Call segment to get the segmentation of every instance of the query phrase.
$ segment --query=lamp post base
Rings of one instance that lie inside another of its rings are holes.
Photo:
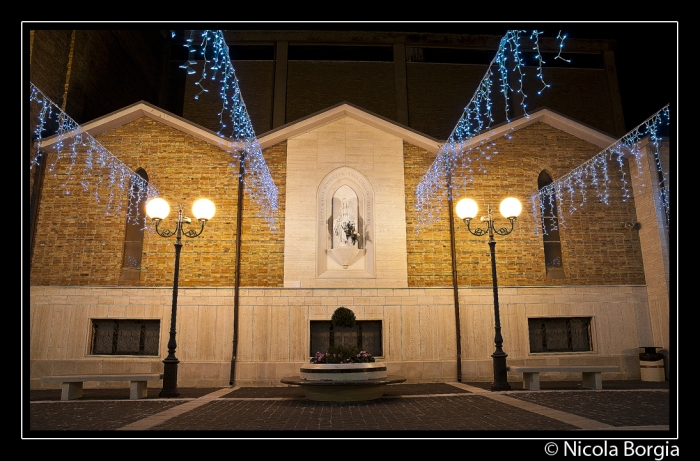
[[[491,386],[491,391],[504,391],[511,390],[511,386],[509,384],[507,380],[507,375],[506,360],[507,354],[503,353],[496,353],[492,354],[493,361],[494,377],[494,381]]]
[[[180,396],[179,390],[175,389],[162,389],[158,396],[161,398],[176,398]]]
[[[180,360],[167,358],[163,360],[164,366],[163,388],[159,394],[159,397],[164,398],[174,398],[179,397],[180,394],[177,388],[177,369],[179,361]]]

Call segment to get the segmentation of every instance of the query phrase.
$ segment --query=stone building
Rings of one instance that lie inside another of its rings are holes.
[[[232,49],[273,58],[233,61],[265,161],[277,191],[278,207],[270,223],[252,196],[239,190],[238,145],[217,133],[221,129],[211,93],[195,100],[197,76],[165,77],[179,69],[157,49],[165,43],[120,31],[34,31],[30,35],[30,79],[70,116],[73,108],[82,129],[123,165],[152,184],[173,209],[160,227],[173,229],[173,211],[182,203],[186,216],[195,198],[208,197],[216,206],[216,213],[197,238],[184,238],[180,257],[176,325],[179,387],[280,385],[280,378],[296,373],[328,336],[328,320],[337,306],[349,307],[361,322],[347,335],[411,382],[491,381],[495,310],[488,239],[472,235],[446,203],[436,209],[438,219],[423,226],[416,204],[416,187],[430,168],[489,63],[449,62],[457,49],[484,52],[498,46],[498,37],[456,36],[373,35],[377,60],[295,59],[329,46],[329,34],[234,31],[226,36]],[[642,141],[643,156],[627,158],[621,169],[609,171],[611,182],[630,186],[609,189],[607,203],[596,199],[592,183],[587,204],[571,214],[559,203],[562,222],[556,240],[542,235],[542,216],[531,203],[543,183],[556,181],[616,142],[625,132],[609,43],[574,43],[573,50],[590,55],[591,68],[552,68],[552,81],[560,84],[525,114],[513,103],[508,121],[497,119],[489,136],[497,153],[458,195],[476,199],[483,213],[509,195],[520,199],[524,208],[511,234],[496,237],[500,317],[508,363],[613,364],[621,368],[608,379],[639,379],[639,345],[671,346],[667,219],[660,204],[655,160],[649,140]],[[133,227],[127,219],[132,189],[112,180],[110,167],[91,164],[89,149],[80,147],[71,155],[59,154],[66,139],[50,137],[41,140],[42,168],[34,168],[28,182],[31,210],[27,304],[30,387],[41,388],[41,376],[75,372],[161,372],[166,355],[173,298],[174,238],[161,238],[150,222]],[[140,74],[142,89],[129,77],[113,91],[140,97],[131,104],[115,107],[116,96],[91,93],[92,81],[120,68]],[[366,34],[350,33],[333,37],[342,50],[368,44]],[[429,62],[439,43],[448,43],[441,63]],[[349,222],[359,231],[356,242],[339,231]],[[659,159],[668,167],[669,149],[664,143]],[[120,340],[136,335],[140,339],[120,349]],[[80,175],[97,182],[98,196]],[[509,222],[494,212],[496,224]],[[199,229],[194,216],[188,228]],[[158,63],[147,66],[151,53]]]

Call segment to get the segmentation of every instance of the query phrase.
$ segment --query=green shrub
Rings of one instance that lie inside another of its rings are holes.
[[[331,322],[333,326],[338,327],[346,327],[353,328],[356,324],[356,317],[353,311],[347,308],[343,307],[338,307],[334,312],[331,318]]]

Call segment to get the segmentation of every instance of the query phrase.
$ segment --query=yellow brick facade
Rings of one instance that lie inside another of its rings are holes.
[[[228,386],[232,357],[236,358],[236,385],[280,385],[279,379],[292,373],[309,358],[309,325],[312,320],[327,320],[338,305],[349,306],[360,320],[382,320],[383,359],[393,373],[406,375],[410,382],[491,380],[493,343],[493,300],[488,237],[473,237],[455,215],[454,222],[461,322],[456,325],[447,207],[442,207],[439,221],[417,232],[419,216],[415,206],[415,188],[436,154],[363,123],[373,122],[340,119],[305,131],[294,139],[295,173],[289,175],[290,140],[267,145],[262,151],[278,191],[279,206],[272,229],[247,191],[243,203],[237,350],[233,351],[237,216],[238,168],[237,158],[218,145],[145,116],[98,134],[97,140],[130,169],[144,168],[151,184],[171,205],[171,215],[162,222],[163,228],[172,228],[177,204],[184,203],[186,215],[195,199],[204,196],[216,203],[217,211],[198,238],[184,238],[180,261],[177,329],[180,386]],[[495,140],[498,153],[488,162],[489,174],[476,174],[466,190],[457,188],[458,197],[471,196],[483,207],[490,201],[495,210],[504,196],[519,196],[524,207],[513,234],[497,238],[497,266],[504,348],[512,365],[536,361],[618,365],[622,370],[609,378],[638,379],[637,345],[668,336],[668,328],[656,328],[651,322],[663,322],[669,308],[655,305],[651,321],[640,237],[622,223],[637,220],[634,198],[639,192],[630,186],[630,200],[622,202],[623,189],[608,188],[610,204],[598,203],[589,187],[586,204],[573,214],[561,205],[566,228],[561,229],[565,279],[546,278],[542,238],[529,199],[537,190],[537,175],[544,169],[556,180],[601,151],[598,146],[543,122],[535,122]],[[99,184],[99,199],[80,182],[86,158],[49,154],[30,273],[30,382],[33,387],[46,387],[38,379],[48,374],[88,371],[160,371],[166,354],[172,295],[174,238],[161,238],[150,226],[145,230],[140,279],[136,282],[120,282],[125,222],[125,190],[110,185],[108,170],[92,170],[90,185]],[[313,273],[303,258],[287,265],[300,248],[311,248],[303,240],[315,230],[297,228],[315,220],[314,203],[294,203],[305,217],[287,215],[287,199],[313,201],[316,180],[342,164],[350,164],[359,171],[365,170],[383,213],[375,215],[379,246],[396,246],[378,249],[376,280],[326,279],[320,287],[286,286],[285,267]],[[159,357],[95,356],[90,351],[91,318],[159,319],[161,323]],[[593,351],[543,357],[529,353],[528,317],[591,316]],[[396,250],[404,246],[381,234],[384,226],[396,226],[401,212],[405,215],[405,272],[394,270]],[[461,337],[462,376],[457,377],[457,327]],[[405,198],[399,209],[382,195]],[[316,158],[305,160],[306,146],[314,145]],[[613,184],[620,183],[617,170],[609,171]],[[496,224],[506,221],[495,211]]]

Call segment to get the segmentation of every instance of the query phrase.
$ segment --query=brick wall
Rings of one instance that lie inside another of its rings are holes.
[[[264,158],[278,191],[278,210],[274,215],[274,228],[260,214],[260,206],[252,202],[250,194],[244,194],[242,225],[241,260],[241,274],[240,285],[255,287],[282,287],[284,283],[284,250],[286,187],[287,143],[282,142],[263,151]]]
[[[204,285],[211,286],[232,286],[234,281],[236,204],[237,200],[237,171],[230,166],[232,155],[214,146],[147,118],[142,118],[98,136],[98,141],[132,170],[143,168],[148,175],[150,182],[171,205],[171,213],[162,223],[162,228],[173,230],[178,204],[183,204],[185,215],[191,216],[191,206],[197,198],[207,197],[216,204],[216,213],[200,237],[193,239],[184,237],[180,261],[180,286]],[[32,285],[116,285],[120,274],[126,211],[117,209],[126,201],[125,192],[103,180],[99,191],[100,201],[96,200],[91,190],[86,194],[80,185],[80,175],[85,172],[79,157],[71,167],[71,161],[62,161],[56,164],[53,172],[47,171],[39,216],[31,278]],[[144,234],[141,284],[149,286],[172,286],[174,264],[174,237],[161,238],[150,227]],[[73,175],[70,181],[66,181],[69,168]],[[187,228],[197,228],[196,223]],[[105,179],[108,172],[102,171]]]
[[[456,188],[457,195],[474,197],[483,213],[489,200],[497,223],[507,223],[497,210],[504,196],[519,196],[524,207],[513,234],[495,239],[499,285],[533,286],[552,285],[644,284],[644,277],[639,236],[622,225],[627,221],[636,221],[633,198],[624,203],[617,170],[611,166],[610,206],[598,202],[589,186],[586,204],[571,215],[568,202],[560,204],[563,263],[566,279],[546,279],[541,235],[529,199],[536,192],[538,173],[545,168],[555,181],[596,154],[599,148],[539,122],[512,134],[512,139],[498,139],[498,154],[488,161],[489,174],[477,174],[468,190]],[[197,197],[206,196],[215,202],[218,211],[198,239],[183,238],[180,277],[180,286],[230,286],[234,285],[237,190],[237,167],[229,153],[148,119],[144,118],[101,135],[98,140],[131,169],[145,168],[151,182],[171,204],[171,214],[162,227],[172,227],[177,204],[184,203],[186,215]],[[121,268],[124,213],[116,208],[126,200],[123,192],[114,188],[111,201],[106,180],[100,185],[101,202],[82,190],[79,179],[81,161],[52,163],[49,159],[30,282],[37,285],[116,285]],[[416,233],[415,187],[433,160],[423,149],[404,144],[408,279],[410,287],[451,287],[451,250],[446,206],[441,209],[441,220]],[[265,150],[266,160],[278,190],[280,209],[275,220],[277,230],[271,230],[248,195],[244,201],[241,286],[282,286],[284,261],[284,218],[286,181],[286,142]],[[460,286],[491,286],[490,256],[487,237],[473,237],[455,215],[457,271]],[[164,286],[171,284],[174,260],[173,238],[164,239],[147,229],[144,239],[141,285]]]
[[[491,203],[496,227],[509,227],[508,221],[500,215],[498,208],[502,199],[513,195],[521,200],[523,211],[513,232],[506,236],[496,236],[496,257],[499,286],[589,285],[610,284],[644,284],[644,276],[639,235],[622,226],[625,221],[635,220],[635,207],[630,184],[629,189],[630,198],[624,202],[621,176],[614,160],[608,162],[611,183],[608,192],[610,205],[600,202],[593,187],[587,187],[585,205],[580,206],[580,197],[576,197],[578,210],[571,214],[569,201],[560,204],[560,214],[563,263],[566,279],[547,279],[539,220],[533,212],[531,197],[537,192],[537,176],[545,168],[555,181],[568,174],[600,151],[598,147],[539,122],[497,140],[494,149],[499,152],[484,164],[488,173],[475,173],[469,186],[459,186],[459,178],[467,175],[462,168],[455,171],[455,204],[462,197],[472,197],[479,205],[479,217],[486,213],[486,204]],[[409,252],[409,286],[451,286],[451,255],[446,197],[440,210],[440,220],[416,234],[417,211],[415,207],[415,187],[432,162],[431,156],[421,149],[405,144],[407,237]],[[455,214],[454,219],[458,279],[460,286],[491,286],[491,262],[488,236],[476,237],[470,234],[465,225]],[[477,218],[472,223],[473,227],[482,226]],[[629,170],[625,169],[626,179],[630,180]]]

